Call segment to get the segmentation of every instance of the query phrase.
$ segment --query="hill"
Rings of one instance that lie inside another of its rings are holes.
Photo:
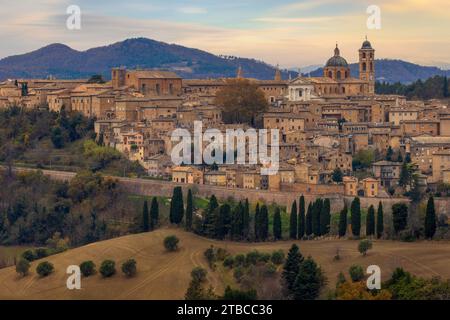
[[[8,57],[0,60],[0,79],[13,78],[44,78],[50,75],[59,78],[86,78],[94,74],[101,74],[106,80],[110,78],[111,68],[121,66],[129,68],[157,68],[171,70],[185,78],[234,77],[240,65],[243,69],[245,76],[260,79],[273,79],[276,68],[263,62],[252,59],[217,56],[201,50],[166,43],[144,38],[134,38],[112,44],[83,51],[77,51],[63,44],[52,44],[29,53]],[[288,73],[283,70],[283,77],[287,79]]]
[[[289,241],[281,241],[274,243],[240,243],[210,240],[176,229],[163,228],[153,232],[127,236],[90,244],[49,257],[45,259],[53,263],[56,269],[55,273],[46,278],[38,278],[34,271],[39,260],[32,263],[31,274],[22,279],[18,276],[13,267],[0,269],[0,282],[2,286],[0,293],[0,299],[182,299],[190,280],[190,272],[193,267],[200,266],[208,269],[208,280],[218,293],[223,293],[223,287],[226,280],[219,272],[209,270],[203,252],[212,245],[224,248],[233,254],[246,253],[255,249],[264,252],[270,252],[276,249],[282,249],[286,252],[293,242]],[[357,263],[365,267],[375,264],[381,267],[383,280],[388,278],[396,266],[401,266],[415,275],[428,277],[439,275],[445,278],[450,278],[450,269],[448,269],[450,242],[422,242],[410,243],[387,241],[374,241],[374,249],[364,258],[357,251],[357,240],[330,240],[296,241],[304,256],[311,255],[323,268],[328,279],[330,288],[334,286],[337,275],[340,271],[346,272],[350,265]],[[91,259],[98,265],[105,259],[114,259],[118,268],[118,274],[108,279],[102,279],[98,274],[82,280],[82,290],[66,290],[66,271],[67,266]],[[123,261],[130,258],[136,259],[138,271],[136,277],[128,279],[120,271],[120,266]],[[178,252],[169,253],[164,250],[162,243],[164,238],[174,233],[180,240],[180,248]],[[342,258],[338,261],[332,261],[338,247]]]
[[[436,67],[423,66],[401,60],[383,59],[375,60],[376,81],[392,83],[398,82],[403,83],[410,83],[420,79],[423,80],[430,78],[437,75],[444,76],[450,76],[450,70],[443,70]],[[358,63],[353,63],[349,65],[351,74],[354,77],[359,77],[359,67]],[[323,76],[323,68],[319,68],[310,72],[311,76]]]

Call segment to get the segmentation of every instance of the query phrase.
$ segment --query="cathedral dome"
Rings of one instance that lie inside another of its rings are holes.
[[[372,49],[371,44],[368,40],[365,40],[362,45],[362,49]]]
[[[340,52],[336,44],[336,47],[334,51],[334,56],[329,59],[326,64],[325,67],[348,67],[348,63],[347,62],[344,58],[340,56]]]

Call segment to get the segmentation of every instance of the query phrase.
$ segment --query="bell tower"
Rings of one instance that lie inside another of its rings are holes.
[[[367,82],[367,85],[364,85],[364,89],[362,93],[367,94],[374,94],[375,92],[375,51],[372,47],[370,42],[368,41],[366,36],[366,40],[363,43],[361,48],[359,50],[359,76],[360,80]]]

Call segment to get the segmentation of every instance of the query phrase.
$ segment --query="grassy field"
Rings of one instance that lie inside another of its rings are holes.
[[[2,268],[8,266],[14,265],[14,260],[20,257],[20,256],[25,250],[30,249],[33,247],[25,246],[0,246],[0,268]]]
[[[274,243],[246,243],[222,242],[206,239],[178,229],[163,228],[154,232],[127,236],[95,243],[58,254],[44,259],[54,263],[55,273],[46,278],[39,278],[34,271],[38,262],[32,262],[31,274],[23,278],[18,276],[13,267],[0,269],[0,299],[183,299],[187,287],[190,280],[190,272],[194,266],[201,266],[208,269],[208,280],[218,294],[223,294],[224,283],[233,282],[228,275],[221,274],[220,269],[214,273],[208,268],[203,253],[211,245],[224,248],[233,254],[246,253],[255,249],[264,252],[270,252],[276,249],[288,250],[294,241],[282,241]],[[381,266],[383,280],[389,277],[394,268],[400,266],[417,275],[428,277],[440,275],[444,278],[450,278],[450,242],[424,242],[408,243],[389,241],[374,241],[374,247],[365,258],[357,252],[358,241],[348,240],[325,239],[326,240],[296,241],[305,256],[311,255],[322,267],[329,281],[328,286],[333,287],[338,273],[347,271],[350,265],[359,264],[365,267],[374,264]],[[66,267],[87,260],[92,260],[99,266],[103,259],[112,259],[116,261],[118,273],[110,279],[103,279],[97,274],[88,278],[82,278],[82,290],[66,290]],[[127,279],[120,271],[120,266],[123,261],[132,257],[137,260],[138,274],[133,278]],[[170,253],[165,251],[162,244],[164,236],[176,234],[180,239],[180,249],[176,252]],[[338,262],[332,260],[339,248],[341,258]]]

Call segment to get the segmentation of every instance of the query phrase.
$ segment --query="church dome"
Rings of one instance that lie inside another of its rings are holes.
[[[365,40],[362,45],[362,49],[372,49],[371,44],[368,40]]]
[[[336,47],[334,51],[334,56],[329,59],[328,60],[325,66],[328,67],[348,67],[348,63],[347,62],[344,58],[340,56],[340,51],[336,44]]]

